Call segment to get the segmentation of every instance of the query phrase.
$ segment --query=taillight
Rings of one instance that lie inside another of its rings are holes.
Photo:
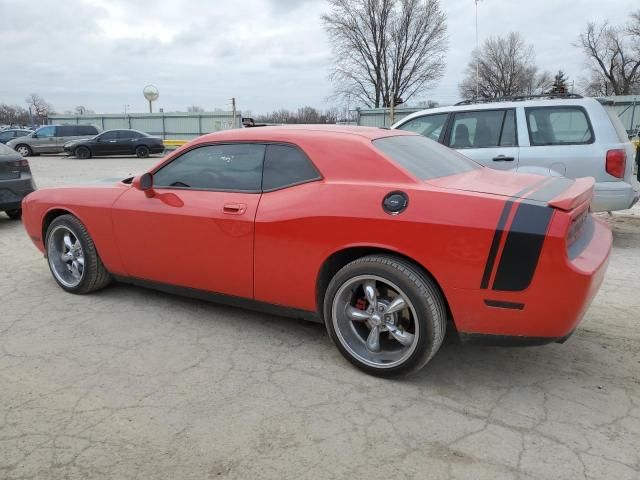
[[[28,167],[29,165],[28,160],[24,159],[23,159],[15,161],[11,162],[10,161],[10,165],[16,167]]]
[[[625,173],[626,165],[626,151],[623,149],[616,149],[614,150],[608,150],[606,157],[606,171],[611,175],[618,178],[623,178]]]

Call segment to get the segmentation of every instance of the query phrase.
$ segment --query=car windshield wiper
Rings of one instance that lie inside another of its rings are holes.
[[[176,181],[169,185],[173,187],[184,187],[188,188],[191,186],[186,184],[185,183],[180,181]]]

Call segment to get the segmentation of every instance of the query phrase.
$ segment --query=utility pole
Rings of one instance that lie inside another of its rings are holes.
[[[232,127],[230,128],[236,128],[236,101],[235,97],[232,97],[231,101],[232,105]]]
[[[476,61],[476,101],[479,96],[479,54],[478,47],[479,49],[478,32],[478,4],[480,0],[475,0],[475,28],[476,52],[477,56]]]
[[[390,103],[390,126],[394,124],[395,110],[395,95],[392,95]]]

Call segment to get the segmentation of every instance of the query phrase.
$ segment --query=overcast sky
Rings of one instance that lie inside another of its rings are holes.
[[[331,64],[330,48],[319,17],[329,9],[324,0],[182,0],[178,1],[124,0],[48,0],[30,1],[0,0],[0,103],[23,104],[25,96],[31,92],[39,93],[60,112],[82,105],[98,112],[119,113],[127,103],[133,113],[147,109],[141,90],[149,82],[159,87],[160,97],[155,105],[168,111],[183,110],[194,103],[208,110],[219,108],[228,109],[231,97],[236,96],[239,109],[260,113],[279,108],[293,109],[305,105],[323,108],[330,106],[331,85],[327,77]],[[562,69],[576,81],[582,75],[584,58],[579,50],[571,46],[587,21],[608,19],[613,23],[626,23],[629,12],[640,7],[636,2],[625,0],[576,0],[572,2],[553,0],[482,0],[479,6],[480,40],[490,35],[518,31],[534,46],[539,68],[554,71]],[[445,104],[458,101],[458,85],[475,43],[474,0],[440,0],[447,15],[450,45],[447,72],[437,87],[419,99],[429,98]]]

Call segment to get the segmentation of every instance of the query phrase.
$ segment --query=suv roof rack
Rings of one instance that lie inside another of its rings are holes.
[[[584,96],[574,93],[569,93],[565,94],[550,94],[528,95],[507,96],[488,99],[470,99],[461,101],[455,104],[455,106],[484,103],[507,102],[523,101],[533,99],[580,99]]]

